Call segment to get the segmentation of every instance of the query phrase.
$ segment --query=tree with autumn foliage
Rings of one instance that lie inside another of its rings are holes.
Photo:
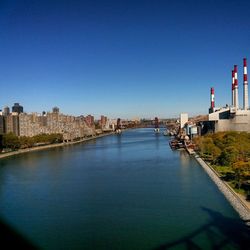
[[[235,180],[237,184],[238,188],[240,188],[242,183],[242,181],[246,180],[246,181],[250,179],[250,162],[238,161],[233,164],[233,169],[235,173]]]
[[[250,133],[244,132],[239,132],[231,131],[229,132],[222,132],[211,134],[206,135],[201,137],[197,137],[194,141],[197,151],[201,157],[213,164],[216,169],[220,169],[221,173],[226,176],[228,170],[228,174],[233,175],[235,185],[237,188],[241,188],[243,182],[250,182]]]
[[[17,136],[13,133],[6,133],[8,134],[4,134],[2,140],[3,148],[13,150],[17,150],[21,148],[21,149],[28,148],[41,144],[48,144],[59,143],[63,142],[63,135],[61,134],[42,134],[36,135],[32,137],[21,136],[19,137]]]

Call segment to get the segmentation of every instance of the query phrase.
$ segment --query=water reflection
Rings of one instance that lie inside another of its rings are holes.
[[[246,226],[242,220],[233,218],[227,217],[216,211],[212,209],[204,207],[201,207],[201,210],[208,214],[209,216],[208,222],[202,225],[191,232],[185,236],[171,242],[171,241],[163,244],[158,247],[154,248],[154,250],[180,249],[240,249],[244,250],[249,249],[250,241],[250,229]],[[205,240],[206,245],[204,245],[204,238]]]
[[[188,167],[190,164],[190,157],[188,153],[184,150],[180,150],[179,152],[180,158],[180,162],[183,167]]]
[[[116,145],[118,150],[119,156],[121,155],[122,143],[122,134],[117,134],[116,137]]]
[[[155,133],[155,137],[156,139],[155,142],[156,140],[155,146],[156,144],[156,149],[159,150],[161,140],[161,136],[163,136],[159,133]]]
[[[168,143],[168,138],[161,135],[156,135],[152,129],[130,130],[120,134],[101,138],[95,141],[54,149],[42,151],[1,160],[3,166],[0,170],[1,193],[0,212],[1,216],[8,221],[39,246],[44,249],[133,249],[147,249],[176,246],[180,243],[186,247],[199,246],[207,246],[211,240],[206,233],[198,233],[196,237],[192,238],[193,232],[203,232],[212,231],[212,239],[217,233],[219,242],[224,239],[226,233],[219,229],[218,221],[221,216],[217,214],[217,228],[211,218],[215,218],[216,214],[210,211],[219,211],[227,220],[221,220],[221,226],[226,223],[225,228],[239,218],[233,209],[218,191],[217,187],[213,184],[201,168],[197,168],[197,163],[184,152],[170,150]],[[207,207],[211,210],[201,210],[200,206]],[[230,243],[235,245],[236,239]],[[176,240],[179,234],[181,239]]]

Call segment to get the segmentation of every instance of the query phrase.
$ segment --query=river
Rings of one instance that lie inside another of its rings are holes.
[[[0,222],[15,230],[16,234],[23,236],[26,241],[41,249],[125,249],[203,249],[244,249],[243,244],[249,244],[249,233],[234,210],[197,162],[184,151],[173,151],[168,147],[169,137],[165,137],[161,134],[154,134],[153,129],[138,129],[125,131],[122,135],[112,135],[80,144],[33,152],[6,158],[0,160]]]

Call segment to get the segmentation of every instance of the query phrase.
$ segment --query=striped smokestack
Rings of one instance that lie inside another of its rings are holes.
[[[237,70],[237,65],[234,65],[234,106],[237,110],[239,107],[238,92],[238,85]]]
[[[248,87],[247,72],[247,60],[245,57],[243,60],[243,65],[244,69],[243,74],[243,109],[246,110],[248,109],[248,104],[249,106],[248,99]]]
[[[214,95],[214,89],[215,88],[211,87],[211,93],[210,97],[211,101],[211,109],[213,110],[215,106]]]
[[[232,106],[235,106],[234,101],[234,70],[232,70]]]

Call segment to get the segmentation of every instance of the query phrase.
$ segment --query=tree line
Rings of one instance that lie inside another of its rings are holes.
[[[211,163],[214,168],[220,173],[223,178],[231,183],[234,187],[238,188],[249,189],[250,183],[250,133],[244,132],[217,132],[219,133],[209,134],[202,137],[198,137],[194,139],[194,143],[196,144],[197,150],[202,158],[207,161]]]
[[[2,148],[13,150],[23,149],[41,145],[44,145],[63,142],[63,135],[61,134],[42,134],[36,135],[32,137],[22,136],[19,137],[14,134],[13,132],[5,134],[2,137]]]

